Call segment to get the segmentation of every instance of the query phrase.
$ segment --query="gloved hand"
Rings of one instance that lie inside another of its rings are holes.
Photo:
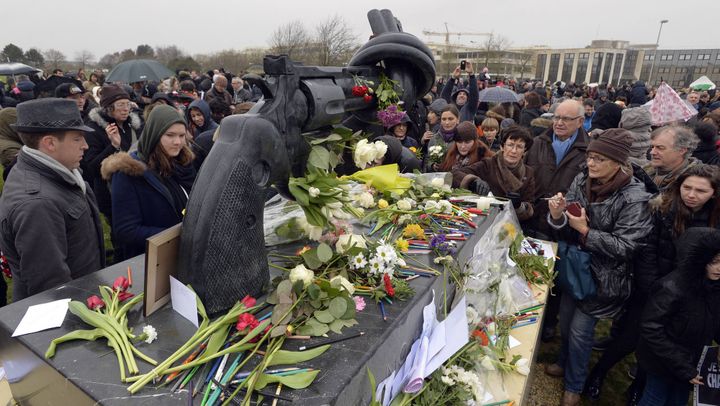
[[[490,191],[490,188],[487,182],[479,178],[476,178],[470,185],[470,190],[479,195],[483,196],[487,195]]]
[[[517,209],[521,206],[522,203],[520,194],[515,192],[508,192],[506,197],[511,200],[512,203],[514,208]]]

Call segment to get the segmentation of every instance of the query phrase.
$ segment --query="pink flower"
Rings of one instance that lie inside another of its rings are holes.
[[[99,297],[97,295],[93,295],[89,297],[88,297],[86,301],[87,303],[87,307],[92,310],[99,309],[103,308],[105,305],[104,301]]]
[[[121,291],[123,292],[127,290],[129,286],[129,282],[126,277],[122,276],[121,276],[117,278],[116,278],[113,285],[113,290]]]
[[[256,302],[256,299],[248,295],[246,295],[241,301],[242,304],[247,308],[249,308],[255,306]]]
[[[356,311],[363,311],[366,306],[366,304],[364,298],[360,296],[353,296],[353,299],[355,303],[355,307]]]

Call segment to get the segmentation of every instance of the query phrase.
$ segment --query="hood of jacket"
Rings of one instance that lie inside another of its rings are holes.
[[[632,86],[633,88],[640,87],[645,87],[645,83],[643,81],[639,80],[637,80]]]
[[[635,108],[628,108],[623,110],[621,114],[620,127],[632,131],[638,131],[642,130],[650,132],[651,122],[652,117],[649,110],[643,107],[637,107]]]
[[[189,125],[194,125],[192,121],[190,113],[192,108],[196,108],[202,112],[204,119],[204,123],[202,127],[198,129],[198,134],[205,131],[215,128],[217,125],[214,121],[211,114],[211,110],[209,105],[206,101],[201,99],[197,99],[192,102],[191,103],[186,110],[186,120]]]
[[[88,113],[88,117],[90,121],[94,123],[102,129],[104,129],[108,125],[115,122],[115,120],[109,117],[102,111],[104,109],[101,107],[95,107]],[[142,127],[142,122],[139,115],[135,112],[131,112],[129,116],[127,121],[133,129],[138,130]]]
[[[550,119],[539,117],[534,119],[530,123],[532,127],[552,128],[553,123],[554,122]]]
[[[147,169],[147,165],[135,157],[126,152],[118,152],[106,158],[101,165],[101,174],[104,180],[110,180],[113,174],[120,172],[132,177],[142,177]]]

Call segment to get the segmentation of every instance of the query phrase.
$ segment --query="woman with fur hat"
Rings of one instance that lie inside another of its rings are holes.
[[[91,186],[97,198],[99,209],[111,223],[112,211],[110,195],[106,182],[102,178],[100,172],[101,163],[109,156],[120,151],[129,151],[140,135],[142,130],[142,121],[139,115],[133,111],[133,105],[130,100],[130,95],[120,86],[112,84],[102,87],[100,105],[89,112],[87,125],[94,130],[86,134],[88,149],[85,153],[81,165],[83,176]]]
[[[641,336],[637,354],[640,365],[648,372],[647,382],[639,406],[664,405],[682,406],[687,404],[691,385],[706,385],[696,368],[704,347],[720,339],[720,231],[716,229],[695,228],[687,231],[679,243],[683,256],[676,270],[654,284],[656,292],[651,296],[643,313],[641,325]]]
[[[138,144],[138,150],[132,153],[120,152],[106,159],[102,165],[102,175],[105,180],[111,180],[113,219],[113,231],[123,259],[142,254],[145,250],[145,242],[147,238],[182,221],[188,198],[196,173],[192,163],[194,156],[187,144],[187,125],[181,114],[171,106],[161,105],[153,108]]]
[[[579,244],[583,251],[591,255],[589,270],[596,285],[596,294],[577,301],[569,294],[563,294],[560,307],[561,351],[557,362],[545,368],[547,374],[564,378],[565,390],[562,401],[562,406],[579,405],[585,382],[594,339],[594,328],[600,319],[614,318],[622,312],[625,301],[630,297],[632,282],[631,261],[650,229],[651,219],[648,208],[649,194],[644,183],[633,176],[633,172],[628,163],[632,139],[626,130],[612,129],[600,134],[597,139],[591,141],[587,149],[587,169],[575,177],[566,195],[558,193],[548,201],[549,211],[547,222],[556,230],[557,238],[570,244]],[[579,209],[566,210],[568,202],[578,203]]]

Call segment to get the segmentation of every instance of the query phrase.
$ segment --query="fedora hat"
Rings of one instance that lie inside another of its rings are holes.
[[[34,133],[57,132],[74,130],[81,131],[90,132],[94,130],[83,123],[76,103],[72,100],[55,98],[43,98],[28,101],[18,104],[16,108],[17,118],[17,123],[10,126],[17,132]]]

